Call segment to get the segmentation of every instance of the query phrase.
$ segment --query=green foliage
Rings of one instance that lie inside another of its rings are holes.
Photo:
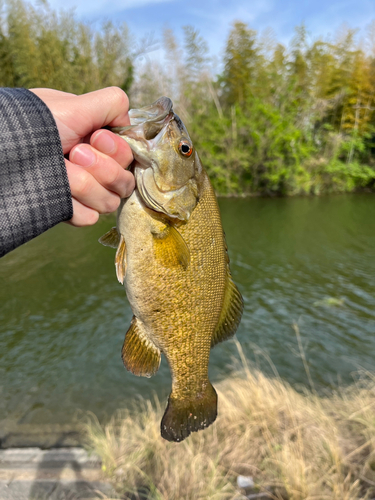
[[[130,87],[133,75],[133,66],[126,26],[115,27],[112,23],[106,22],[96,34],[89,26],[76,20],[71,12],[56,13],[44,2],[36,8],[21,0],[6,0],[2,8],[0,3],[0,86],[16,86],[29,88],[40,87],[49,87],[79,94],[110,85],[116,85],[126,89]]]
[[[195,93],[187,86],[183,87],[180,99],[186,108],[196,112],[186,118],[190,119],[189,128],[197,148],[218,192],[224,194],[260,193],[266,195],[320,194],[326,192],[341,192],[364,188],[373,188],[375,184],[375,159],[373,154],[375,138],[375,49],[372,55],[363,51],[356,43],[354,30],[344,30],[338,33],[336,41],[315,40],[311,43],[305,26],[299,26],[289,48],[273,42],[272,34],[262,38],[242,22],[235,22],[229,34],[224,59],[224,69],[222,74],[206,83],[206,93]],[[374,23],[370,28],[375,33]]]
[[[375,168],[367,165],[360,164],[357,162],[349,163],[343,162],[337,159],[333,159],[327,163],[321,162],[317,162],[310,166],[310,188],[310,192],[314,194],[329,193],[350,192],[356,189],[367,187],[373,188],[375,183]]]
[[[200,117],[200,121],[191,123],[191,134],[195,140],[196,149],[200,152],[202,160],[212,179],[214,186],[218,192],[237,193],[262,192],[266,194],[280,193],[285,194],[295,190],[295,177],[301,168],[301,163],[310,154],[311,146],[305,140],[301,131],[296,128],[291,121],[281,115],[278,109],[256,98],[249,98],[245,107],[233,106],[221,119],[214,107],[209,108],[208,113]]]
[[[235,22],[228,39],[224,59],[225,68],[223,76],[223,80],[227,103],[232,104],[236,103],[243,104],[251,93],[251,87],[254,82],[258,65],[258,53],[256,45],[256,32],[247,27],[247,25],[241,22]]]
[[[136,50],[131,43],[127,26],[106,22],[97,30],[75,19],[71,12],[56,13],[43,1],[36,8],[22,0],[0,0],[0,86],[49,87],[79,94],[114,84],[128,92],[133,107],[149,104],[161,95],[168,95],[173,99],[176,110],[186,124],[217,192],[221,194],[244,194],[285,195],[351,191],[375,187],[375,20],[369,25],[366,44],[357,41],[356,31],[342,28],[334,38],[311,37],[304,25],[297,27],[289,47],[278,43],[270,30],[260,36],[245,23],[237,20],[230,28],[222,61],[216,61],[215,69],[205,40],[193,26],[184,26],[184,42],[180,48],[172,29],[164,32],[165,61],[154,61],[150,58],[136,59],[150,48],[141,40]]]

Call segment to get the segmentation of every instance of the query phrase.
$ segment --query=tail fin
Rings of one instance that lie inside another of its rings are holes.
[[[161,422],[161,434],[164,439],[171,441],[180,442],[190,435],[190,433],[206,428],[214,422],[217,416],[217,395],[215,390],[208,380],[204,388],[194,398],[188,399],[178,399],[173,396],[173,391],[168,400],[168,405]]]

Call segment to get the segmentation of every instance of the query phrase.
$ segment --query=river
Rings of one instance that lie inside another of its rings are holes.
[[[308,383],[294,324],[298,325],[301,346],[316,390],[351,383],[359,369],[374,370],[375,342],[375,195],[365,194],[315,198],[221,199],[220,204],[234,279],[244,296],[245,310],[237,336],[247,357],[252,363],[271,375],[275,373],[296,386]],[[132,405],[139,395],[148,398],[156,392],[162,399],[168,395],[170,387],[169,371],[164,359],[157,375],[150,379],[135,377],[123,368],[120,356],[122,343],[132,315],[123,289],[116,279],[114,265],[114,250],[100,245],[96,240],[114,224],[114,217],[104,216],[96,226],[78,229],[62,224],[0,259],[0,421],[18,424],[70,424],[81,410],[94,412],[101,420],[118,409]],[[210,359],[210,374],[213,384],[236,369],[237,349],[232,341],[215,346]]]

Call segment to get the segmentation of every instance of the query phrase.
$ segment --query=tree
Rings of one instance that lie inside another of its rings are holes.
[[[225,67],[223,77],[223,82],[226,101],[228,105],[232,105],[236,103],[243,104],[251,93],[251,89],[255,82],[256,78],[258,58],[258,51],[256,45],[256,32],[252,30],[243,22],[235,22],[229,35],[226,47],[224,59]]]

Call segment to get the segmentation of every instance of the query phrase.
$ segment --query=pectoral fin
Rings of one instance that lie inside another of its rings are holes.
[[[113,228],[102,236],[98,240],[102,245],[111,247],[117,249],[120,242],[120,236],[118,232],[116,227],[113,227]]]
[[[190,262],[190,253],[185,241],[181,235],[175,227],[171,225],[167,225],[163,231],[159,232],[152,232],[155,257],[164,267],[176,267],[181,266],[186,270]]]
[[[131,371],[134,375],[141,376],[150,377],[156,373],[159,369],[161,356],[160,351],[149,339],[147,335],[142,330],[142,325],[134,315],[129,329],[126,334],[122,350],[122,360],[127,370]]]
[[[125,241],[123,235],[121,235],[116,254],[115,259],[116,274],[119,282],[123,284],[125,278],[126,270],[126,250]]]
[[[217,344],[228,339],[234,335],[240,322],[243,310],[243,299],[237,287],[234,283],[231,276],[229,266],[228,264],[227,271],[226,285],[223,306],[218,324],[211,340],[211,347],[213,347]]]

